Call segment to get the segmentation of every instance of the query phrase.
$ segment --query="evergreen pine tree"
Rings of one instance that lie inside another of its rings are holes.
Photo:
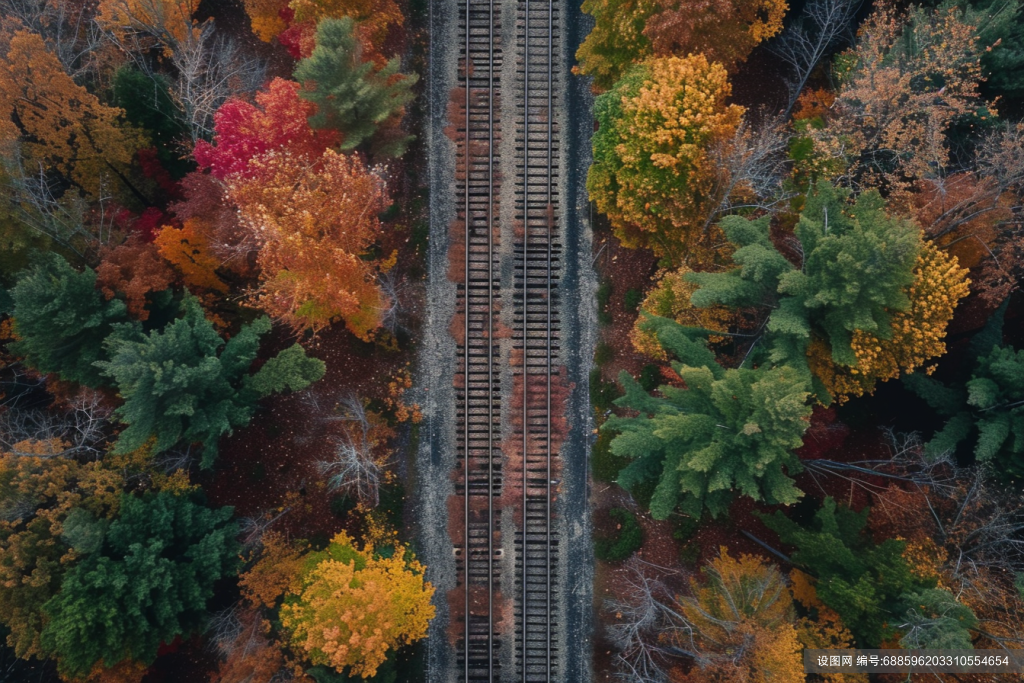
[[[62,256],[50,253],[23,275],[12,290],[14,329],[20,340],[10,346],[12,352],[25,358],[27,364],[40,372],[57,374],[63,379],[95,387],[110,383],[93,363],[108,359],[103,343],[116,323],[137,332],[138,324],[129,322],[125,303],[115,298],[107,302],[95,286],[97,274],[88,267],[82,272],[75,271]]]
[[[646,326],[656,333],[663,348],[681,361],[671,364],[687,387],[660,386],[660,396],[648,394],[627,372],[619,376],[626,393],[615,404],[638,411],[638,417],[611,417],[602,428],[619,432],[610,445],[613,453],[633,460],[619,475],[618,482],[627,489],[650,480],[658,481],[649,507],[654,518],[666,519],[678,505],[685,513],[698,518],[705,508],[714,516],[724,513],[736,492],[772,504],[795,503],[802,495],[787,474],[801,471],[799,460],[791,451],[801,445],[811,411],[806,400],[808,395],[805,377],[791,368],[725,369],[719,365],[701,337],[703,331],[689,329],[665,318],[651,318]]]
[[[789,519],[779,510],[771,516],[762,516],[764,523],[778,534],[782,542],[797,547],[791,556],[793,564],[817,579],[815,586],[817,596],[823,603],[837,612],[862,647],[876,647],[896,634],[895,625],[903,612],[901,600],[903,595],[924,588],[932,588],[912,573],[909,564],[903,557],[905,542],[889,538],[876,546],[864,532],[869,510],[865,509],[858,513],[837,504],[832,498],[827,498],[808,529]]]
[[[418,80],[415,75],[399,74],[400,61],[396,58],[389,61],[383,68],[379,68],[372,62],[362,60],[359,41],[354,32],[354,22],[349,16],[338,19],[324,19],[317,25],[316,46],[311,55],[299,63],[294,73],[296,80],[312,84],[313,88],[303,90],[300,95],[318,105],[318,113],[309,120],[313,128],[328,128],[340,131],[343,135],[342,150],[351,150],[372,137],[380,125],[400,112],[415,97],[410,88]],[[411,136],[388,142],[386,148],[376,150],[381,154],[398,156],[403,153]]]
[[[1024,352],[1002,344],[1002,327],[1007,302],[992,315],[984,328],[972,340],[968,351],[975,357],[973,373],[967,382],[946,384],[932,377],[919,373],[904,377],[904,384],[926,401],[933,410],[946,420],[943,426],[925,446],[925,455],[931,458],[942,457],[962,447],[971,448],[978,463],[989,465],[998,476],[1019,479],[1024,478]]]
[[[184,315],[162,329],[143,335],[137,328],[119,327],[106,342],[111,361],[96,363],[114,381],[124,402],[114,413],[126,426],[116,442],[116,452],[125,453],[141,448],[152,436],[156,437],[155,452],[165,451],[181,441],[203,445],[203,467],[210,467],[216,458],[219,438],[248,423],[259,398],[275,392],[302,389],[320,378],[325,370],[324,362],[306,357],[304,350],[296,345],[271,359],[256,374],[249,374],[249,369],[259,350],[259,339],[272,328],[269,319],[263,317],[246,326],[225,344],[205,315],[196,298],[187,294],[182,305]]]
[[[48,619],[41,635],[43,650],[56,657],[63,673],[83,678],[98,661],[108,668],[128,658],[150,664],[156,657],[159,645],[196,631],[201,626],[216,580],[234,573],[240,548],[235,538],[238,528],[231,520],[232,508],[211,509],[195,503],[184,496],[164,492],[137,497],[123,496],[119,514],[106,531],[98,549],[85,556],[64,575],[60,591],[42,607]]]
[[[906,310],[910,303],[904,290],[915,280],[913,271],[921,245],[918,228],[910,221],[886,214],[881,196],[874,190],[861,194],[852,205],[846,201],[849,193],[820,181],[809,194],[795,231],[800,245],[801,263],[793,265],[777,250],[769,238],[770,218],[750,220],[737,216],[725,217],[720,227],[738,248],[733,257],[737,267],[724,273],[692,273],[686,277],[701,286],[691,299],[698,308],[719,304],[734,306],[768,306],[773,308],[766,328],[773,361],[806,368],[806,350],[813,336],[829,342],[834,362],[851,367],[858,361],[851,347],[853,331],[868,331],[884,339],[890,338],[889,312]]]

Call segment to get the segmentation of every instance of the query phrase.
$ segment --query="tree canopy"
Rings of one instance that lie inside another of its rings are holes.
[[[98,661],[108,668],[128,658],[149,663],[155,659],[159,645],[195,631],[203,622],[215,582],[234,571],[239,550],[231,508],[211,509],[194,503],[187,497],[164,492],[136,497],[126,495],[121,502],[119,514],[102,536],[102,542],[69,570],[62,581],[60,591],[42,607],[48,619],[41,636],[43,649],[57,658],[62,671],[73,676],[84,676]]]
[[[116,298],[106,300],[96,286],[97,274],[89,267],[78,273],[61,255],[50,253],[22,275],[11,292],[16,332],[21,339],[12,345],[13,352],[24,357],[30,366],[44,373],[56,373],[64,379],[95,387],[110,383],[94,363],[109,358],[103,343],[117,324],[137,329],[129,320],[125,302]]]
[[[587,178],[587,188],[598,209],[608,216],[617,235],[627,247],[649,247],[657,254],[677,264],[685,259],[704,261],[711,259],[709,234],[715,234],[711,221],[723,198],[717,190],[722,169],[711,161],[710,148],[733,137],[745,111],[741,106],[724,104],[732,91],[723,66],[699,54],[685,57],[652,58],[630,69],[613,89],[597,98],[594,112],[600,126],[592,139],[594,159]]]
[[[350,17],[322,19],[317,26],[316,45],[309,57],[299,62],[294,73],[296,79],[308,86],[300,94],[318,107],[310,122],[315,128],[336,130],[342,134],[341,150],[352,150],[371,138],[387,121],[401,118],[405,106],[415,97],[411,89],[418,79],[415,75],[399,74],[400,60],[395,57],[380,68],[372,61],[364,61],[355,32],[355,23]],[[401,156],[412,137],[403,136],[396,139],[378,141],[376,152],[388,156]]]
[[[680,360],[671,364],[686,386],[659,386],[660,396],[647,394],[627,372],[619,375],[626,394],[615,405],[639,411],[638,417],[610,417],[602,428],[619,432],[610,445],[613,453],[633,459],[619,475],[618,483],[628,489],[648,480],[658,481],[649,507],[654,518],[665,519],[678,507],[691,516],[699,517],[706,508],[714,517],[724,513],[737,493],[772,504],[791,504],[803,496],[788,475],[801,471],[801,464],[792,451],[800,446],[811,410],[807,404],[808,388],[805,378],[792,368],[727,369],[720,366],[697,333],[665,318],[651,318],[648,324],[666,350]]]
[[[388,557],[376,554],[371,546],[359,551],[348,536],[343,532],[334,538],[327,550],[310,556],[298,591],[286,599],[281,611],[281,620],[296,647],[305,652],[313,664],[329,666],[339,672],[367,678],[375,675],[391,650],[424,638],[435,609],[431,602],[433,587],[423,579],[424,567],[414,560],[406,557],[400,546]]]
[[[260,398],[274,392],[301,389],[320,378],[326,370],[323,362],[306,356],[304,350],[296,345],[271,358],[257,373],[248,372],[259,350],[259,339],[271,329],[270,321],[265,316],[245,326],[225,344],[195,298],[187,293],[182,303],[182,316],[162,329],[143,334],[137,328],[121,326],[104,342],[111,360],[96,364],[115,383],[124,402],[114,413],[125,426],[118,437],[115,452],[135,451],[155,436],[155,452],[164,451],[181,442],[202,444],[204,467],[211,466],[217,455],[219,438],[248,423]]]

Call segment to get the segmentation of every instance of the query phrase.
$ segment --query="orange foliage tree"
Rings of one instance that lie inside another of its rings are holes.
[[[397,3],[393,0],[244,0],[244,5],[250,20],[253,32],[263,41],[270,42],[276,37],[293,49],[293,56],[300,58],[308,57],[315,44],[316,25],[321,19],[349,17],[355,21],[364,56],[382,65],[387,62],[387,56],[381,52],[391,31],[404,25],[404,17]]]
[[[175,280],[174,272],[160,256],[158,249],[153,243],[143,241],[138,235],[133,235],[124,243],[112,249],[104,250],[101,254],[102,261],[97,268],[97,284],[107,299],[111,299],[119,293],[123,294],[130,314],[140,320],[147,320],[150,312],[146,310],[147,298],[149,294],[167,289]]]
[[[189,218],[181,228],[169,225],[162,228],[157,235],[154,243],[158,247],[160,255],[175,267],[182,275],[185,285],[191,289],[204,289],[224,293],[228,290],[227,285],[215,274],[220,262],[211,252],[208,238],[206,234],[208,227],[200,218]]]
[[[106,106],[94,95],[73,81],[54,54],[48,50],[41,36],[24,30],[0,38],[0,140],[8,144],[19,143],[27,174],[57,173],[87,194],[98,195],[104,178],[112,174],[127,182],[125,174],[137,150],[145,146],[144,136],[121,122],[122,110]]]
[[[261,243],[258,257],[260,285],[251,298],[258,306],[297,329],[320,329],[334,321],[343,319],[348,329],[362,339],[369,339],[379,324],[383,298],[375,279],[379,261],[368,257],[370,249],[383,231],[379,215],[388,205],[383,179],[356,156],[346,156],[327,149],[315,164],[289,153],[270,153],[251,161],[252,177],[232,177],[228,183],[230,198],[238,205],[241,222]]]
[[[593,139],[594,160],[587,179],[587,188],[598,209],[608,215],[617,236],[629,247],[647,247],[675,262],[708,260],[715,249],[706,238],[716,230],[707,224],[722,203],[723,169],[714,161],[710,148],[734,137],[744,112],[741,106],[724,104],[731,91],[725,68],[699,54],[686,57],[653,58],[632,69],[613,90],[599,97],[594,108],[600,127]]]
[[[594,16],[596,24],[577,52],[581,72],[594,77],[595,85],[602,90],[609,89],[633,65],[650,56],[682,56],[690,54],[702,54],[710,60],[721,63],[731,70],[746,58],[756,45],[781,31],[783,18],[788,8],[786,0],[586,0],[583,4],[583,11]]]
[[[906,203],[913,183],[949,166],[950,152],[946,132],[955,120],[977,115],[982,121],[993,116],[980,97],[981,66],[976,28],[966,21],[960,9],[944,7],[933,11],[915,7],[904,20],[891,6],[883,6],[872,14],[861,28],[861,37],[855,49],[841,58],[846,70],[840,70],[843,83],[822,129],[811,129],[819,170],[832,177],[842,176],[855,185],[880,188],[894,200]]]
[[[906,290],[910,305],[905,311],[892,311],[887,335],[857,330],[853,332],[851,346],[857,363],[849,367],[834,364],[828,343],[820,339],[814,340],[808,352],[810,367],[837,401],[841,403],[850,398],[872,393],[877,382],[893,379],[921,368],[929,360],[944,355],[946,330],[960,300],[968,295],[970,282],[966,269],[959,266],[955,256],[950,256],[932,244],[925,242],[914,269],[914,281]]]
[[[293,645],[305,652],[312,663],[330,666],[339,671],[366,678],[374,676],[390,650],[425,638],[429,621],[435,615],[432,603],[433,587],[423,579],[424,566],[412,559],[407,559],[405,548],[397,547],[391,557],[376,556],[372,545],[358,551],[350,538],[343,532],[334,537],[328,549],[311,557],[312,566],[302,578],[299,590],[281,608],[281,623],[290,634]]]

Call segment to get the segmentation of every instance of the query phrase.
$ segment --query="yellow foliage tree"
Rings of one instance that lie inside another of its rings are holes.
[[[644,314],[672,319],[683,325],[726,332],[730,322],[736,316],[726,307],[717,305],[705,308],[695,308],[691,302],[691,296],[698,288],[697,284],[686,280],[686,274],[692,272],[686,265],[674,271],[661,270],[655,275],[656,285],[646,296],[640,308],[641,313],[638,317],[630,334],[630,339],[637,352],[657,360],[664,360],[668,357],[653,331],[642,329],[642,322],[646,319]],[[719,341],[721,337],[711,336],[711,341]]]
[[[287,28],[287,23],[281,16],[281,11],[288,7],[288,0],[244,0],[243,4],[249,17],[252,31],[259,39],[265,42],[271,42],[283,31]]]
[[[907,310],[892,312],[890,320],[890,337],[886,339],[870,332],[854,331],[851,346],[858,361],[853,367],[840,366],[834,363],[827,343],[819,339],[813,341],[808,351],[810,367],[837,401],[844,402],[850,398],[872,393],[878,381],[884,382],[915,371],[931,359],[944,354],[946,329],[960,300],[968,295],[970,282],[967,269],[960,267],[955,256],[950,256],[931,243],[925,243],[914,269],[915,280],[906,291],[911,304]]]
[[[48,50],[41,36],[25,30],[18,30],[0,39],[0,142],[19,145],[28,174],[58,173],[86,193],[96,195],[100,190],[103,178],[112,174],[123,179],[136,151],[145,145],[145,138],[141,133],[121,123],[122,110],[106,106],[95,96],[73,81],[54,54]]]
[[[343,531],[334,538],[324,557],[304,576],[298,593],[288,597],[281,611],[282,626],[291,634],[292,643],[306,653],[312,663],[330,666],[339,671],[366,678],[374,676],[390,650],[424,638],[435,610],[431,602],[433,587],[423,579],[423,566],[416,561],[404,559],[405,549],[398,547],[390,558],[376,557],[372,545],[358,551]]]
[[[97,21],[123,41],[142,37],[154,40],[168,54],[173,53],[179,44],[198,39],[201,29],[193,17],[199,5],[199,0],[100,0]],[[147,41],[143,39],[140,45],[145,46]]]
[[[744,681],[751,683],[803,683],[805,678],[792,601],[784,578],[777,569],[754,556],[742,555],[736,560],[722,547],[719,555],[703,570],[705,581],[691,580],[692,596],[680,599],[680,612],[693,629],[692,642],[678,643],[684,650],[696,651],[698,666],[687,675],[673,675],[675,681],[691,683],[701,680]]]
[[[155,241],[161,256],[175,267],[182,275],[185,285],[191,289],[205,289],[223,293],[227,291],[227,285],[216,275],[216,268],[220,265],[220,261],[212,255],[209,242],[205,232],[209,229],[201,219],[191,218],[186,220],[182,227],[164,226],[156,236]]]
[[[733,137],[745,111],[742,107],[724,103],[732,91],[724,66],[710,62],[702,55],[683,57],[653,58],[634,68],[612,90],[599,97],[595,109],[600,126],[593,139],[594,161],[587,178],[587,190],[600,211],[607,214],[619,239],[628,247],[648,247],[677,263],[689,258],[691,262],[709,262],[719,241],[708,238],[716,232],[710,220],[723,201],[721,188],[727,187],[726,170],[712,161],[711,148]]]

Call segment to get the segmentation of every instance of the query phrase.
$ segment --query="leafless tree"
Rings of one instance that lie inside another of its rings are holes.
[[[266,77],[266,64],[243,50],[236,41],[214,30],[213,23],[206,23],[197,37],[179,44],[171,58],[178,74],[172,87],[172,96],[182,111],[193,144],[200,140],[210,138],[213,131],[213,116],[222,103],[229,97],[245,96],[262,86]]]
[[[692,628],[680,613],[673,592],[662,579],[673,571],[646,562],[634,556],[623,565],[626,571],[625,587],[617,598],[606,603],[606,609],[616,616],[616,621],[607,627],[609,637],[617,650],[616,659],[621,679],[635,683],[662,683],[667,680],[667,670],[673,659],[681,655],[692,655],[693,651],[681,650],[676,644],[680,642],[692,642],[693,636]]]
[[[15,216],[22,225],[44,236],[88,262],[93,261],[101,247],[111,242],[115,235],[111,195],[104,190],[109,184],[101,179],[99,196],[92,205],[75,192],[65,192],[63,187],[40,166],[34,169],[27,168],[22,164],[21,155],[13,151],[3,156],[6,173],[5,189]]]
[[[977,148],[974,169],[967,169],[968,175],[945,173],[926,180],[937,202],[941,202],[942,210],[926,227],[928,236],[934,240],[953,233],[990,214],[997,213],[1001,216],[1017,217],[1024,206],[1024,123],[1007,123],[988,135]],[[958,192],[954,184],[962,184],[969,178],[971,192]],[[1018,218],[1002,221],[1002,229],[1020,224]],[[972,236],[967,234],[960,239]]]
[[[952,453],[945,453],[938,457],[926,458],[923,451],[923,443],[918,432],[902,433],[886,427],[882,427],[883,437],[890,453],[889,459],[838,461],[826,459],[810,459],[801,461],[805,469],[816,481],[819,476],[838,477],[870,492],[882,491],[887,486],[878,482],[898,482],[947,491],[955,486],[959,473]]]
[[[245,548],[250,549],[260,547],[264,536],[268,530],[292,508],[286,507],[272,512],[266,512],[258,516],[240,518],[239,523],[240,537]]]
[[[15,402],[0,407],[0,449],[16,455],[41,455],[37,453],[23,450],[18,445],[29,441],[48,441],[61,447],[46,455],[50,457],[71,457],[93,459],[101,457],[108,437],[110,411],[98,393],[82,388],[74,398],[66,411],[59,412],[36,407],[22,408]]]
[[[783,61],[790,70],[790,75],[785,79],[789,96],[787,107],[782,117],[787,120],[811,75],[820,62],[835,47],[851,40],[853,36],[852,29],[853,20],[861,4],[861,0],[810,0],[805,7],[801,16],[797,19],[769,44],[769,50]]]
[[[718,170],[718,185],[713,192],[713,196],[720,197],[722,201],[707,218],[704,227],[705,231],[725,213],[740,209],[760,209],[768,211],[791,197],[783,191],[783,181],[788,175],[788,160],[787,149],[789,137],[786,133],[783,119],[767,119],[756,127],[745,121],[738,128],[734,136],[715,145],[710,151],[712,163]]]
[[[378,283],[381,289],[382,299],[383,304],[380,310],[380,321],[383,328],[395,335],[402,326],[400,320],[404,313],[402,298],[406,285],[404,279],[393,268],[378,276]]]
[[[335,491],[342,490],[352,492],[362,501],[376,507],[379,501],[379,490],[385,473],[386,459],[377,454],[370,437],[372,427],[362,402],[357,396],[351,394],[340,400],[336,415],[329,417],[327,421],[344,423],[340,433],[331,437],[333,455],[329,460],[319,461],[318,466],[320,474],[326,478],[329,488]]]

